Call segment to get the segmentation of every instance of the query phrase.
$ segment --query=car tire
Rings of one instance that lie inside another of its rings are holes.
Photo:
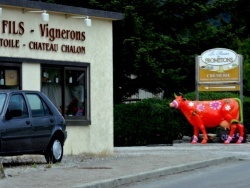
[[[45,153],[45,158],[47,163],[54,163],[61,162],[63,155],[63,145],[61,139],[58,137],[54,137],[52,140],[51,144],[48,147],[47,151]]]

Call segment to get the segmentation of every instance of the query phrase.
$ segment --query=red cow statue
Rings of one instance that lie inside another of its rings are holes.
[[[175,100],[170,103],[170,107],[173,107],[181,110],[191,125],[194,126],[194,135],[191,143],[196,144],[198,140],[198,135],[200,130],[202,132],[203,136],[202,144],[206,144],[208,139],[206,131],[206,127],[209,128],[221,126],[225,129],[231,129],[228,137],[224,144],[229,144],[231,141],[234,133],[237,128],[239,132],[239,138],[236,143],[238,144],[242,143],[243,139],[244,131],[244,127],[241,122],[240,118],[242,117],[241,101],[237,98],[227,98],[219,100],[203,101],[189,101],[184,98],[181,93],[178,97],[175,93]]]

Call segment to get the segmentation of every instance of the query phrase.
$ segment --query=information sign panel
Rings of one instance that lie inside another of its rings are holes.
[[[198,76],[197,80],[199,84],[198,90],[201,91],[239,91],[240,89],[239,85],[240,83],[240,59],[238,55],[233,51],[228,49],[222,48],[216,48],[205,51],[201,55],[196,58]],[[221,84],[219,83],[225,83],[230,85],[211,86],[211,84]],[[230,84],[235,84],[233,85]]]

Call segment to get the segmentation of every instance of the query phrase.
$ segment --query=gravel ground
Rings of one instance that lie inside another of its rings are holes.
[[[2,163],[4,169],[5,175],[5,176],[10,177],[17,176],[21,174],[22,173],[32,171],[44,170],[52,168],[67,168],[76,167],[80,165],[91,165],[96,163],[97,162],[111,160],[118,157],[113,155],[107,156],[102,156],[86,155],[83,154],[79,155],[64,155],[62,160],[61,163],[51,164],[47,164],[45,159],[44,156],[40,155],[25,155],[19,156],[5,157],[1,157],[0,155],[0,163]]]

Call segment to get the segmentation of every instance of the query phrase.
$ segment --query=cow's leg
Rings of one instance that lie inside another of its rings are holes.
[[[199,130],[199,128],[195,126],[194,127],[194,132],[193,139],[191,143],[194,144],[196,144],[198,140]]]
[[[203,135],[203,139],[201,143],[202,144],[206,144],[208,140],[208,136],[207,135],[206,130],[203,124],[200,126],[200,129]]]
[[[224,141],[224,144],[229,144],[231,142],[233,135],[234,134],[237,127],[236,128],[236,124],[231,124],[230,128],[230,132],[226,141]]]
[[[242,124],[238,123],[237,122],[237,127],[239,131],[239,138],[237,142],[235,143],[237,144],[241,144],[244,138],[244,126]]]

